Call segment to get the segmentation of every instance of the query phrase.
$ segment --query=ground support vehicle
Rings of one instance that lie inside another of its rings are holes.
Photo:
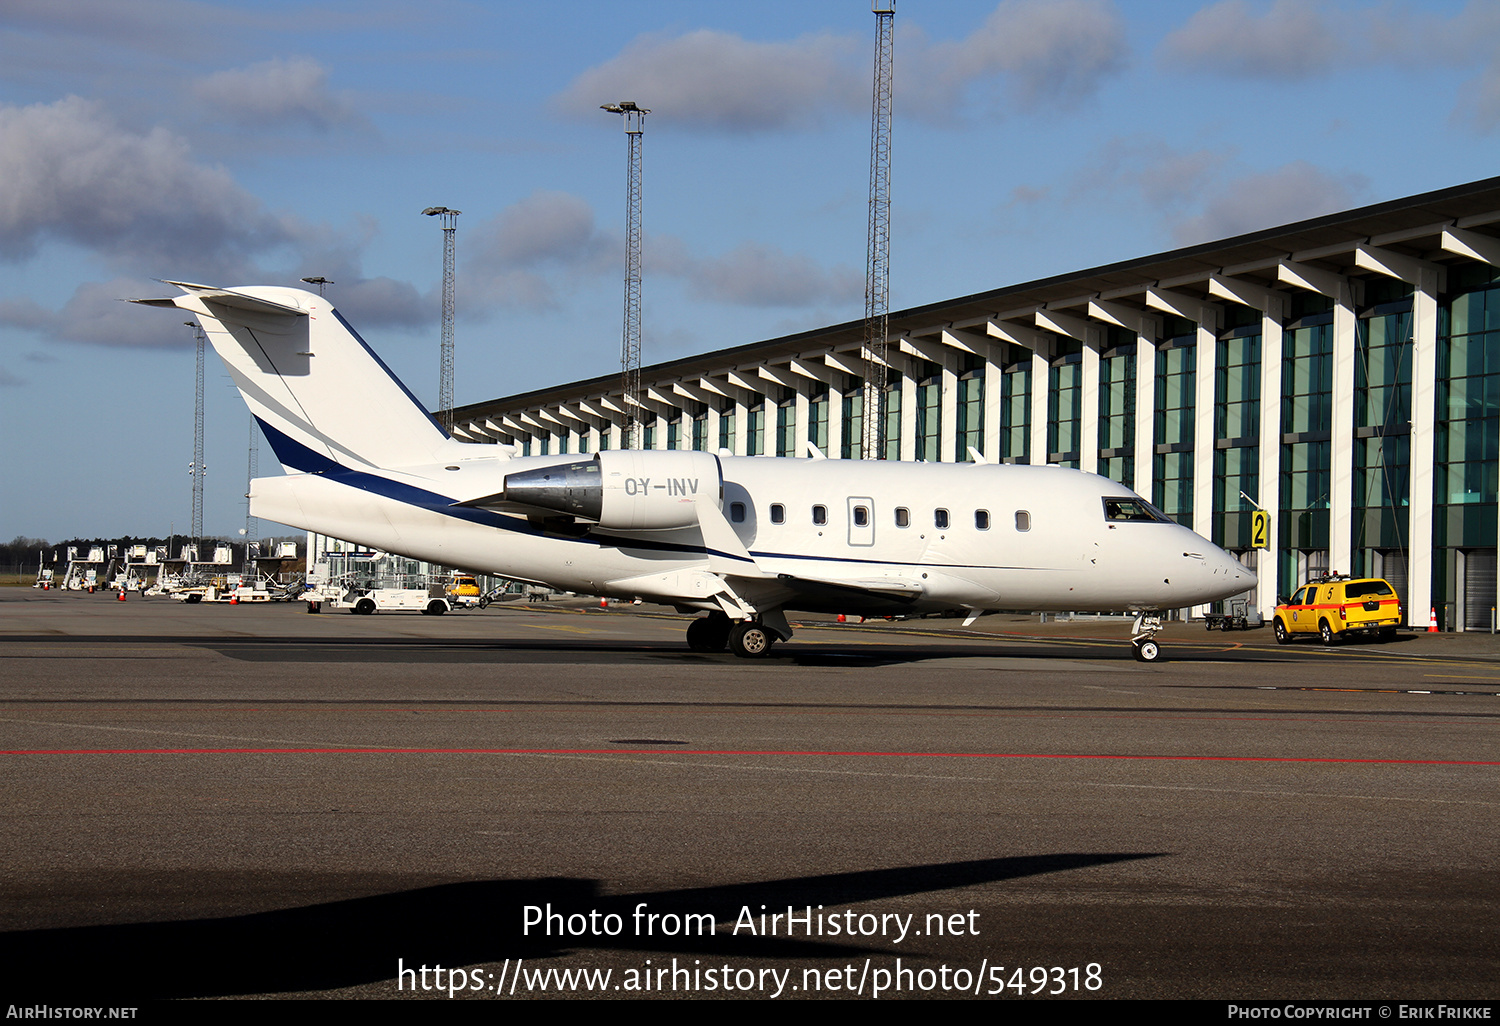
[[[1256,622],[1251,621],[1247,599],[1234,599],[1226,603],[1226,612],[1217,614],[1206,614],[1204,618],[1206,629],[1211,631],[1216,629],[1226,631],[1257,629],[1263,625],[1256,616]]]
[[[1329,574],[1305,585],[1275,607],[1273,629],[1278,643],[1288,644],[1298,636],[1318,636],[1323,644],[1331,646],[1354,636],[1367,635],[1385,640],[1395,635],[1403,620],[1399,597],[1387,581],[1375,578],[1353,579],[1337,574]]]

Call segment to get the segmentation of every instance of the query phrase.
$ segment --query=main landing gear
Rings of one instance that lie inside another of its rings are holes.
[[[1156,662],[1162,659],[1161,649],[1154,636],[1163,629],[1162,615],[1157,612],[1143,612],[1138,614],[1134,622],[1131,641],[1136,659],[1143,662]]]
[[[694,619],[687,628],[686,639],[691,650],[697,652],[715,652],[724,650],[729,640],[734,625],[724,613],[714,612],[705,617]]]
[[[735,655],[744,658],[758,658],[767,654],[775,642],[790,636],[789,630],[784,634],[761,620],[732,621],[722,612],[712,612],[691,622],[687,628],[686,639],[691,650],[698,652],[718,652],[727,649]],[[780,611],[773,611],[765,617],[775,621]]]

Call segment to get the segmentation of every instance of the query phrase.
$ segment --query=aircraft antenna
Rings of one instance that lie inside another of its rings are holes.
[[[889,311],[890,190],[894,0],[872,0],[872,11],[877,17],[877,34],[874,58],[865,309],[864,384],[862,436],[862,457],[866,459],[886,459],[886,422],[887,344]]]
[[[453,426],[454,388],[454,335],[456,268],[456,218],[462,212],[444,207],[430,207],[423,210],[424,215],[442,217],[444,237],[444,266],[438,410],[438,418],[443,428],[451,435]]]
[[[639,442],[637,428],[641,412],[640,387],[642,355],[641,300],[641,245],[642,147],[645,115],[651,110],[642,108],[632,101],[623,101],[617,104],[600,105],[602,110],[622,115],[624,128],[628,141],[626,195],[626,265],[621,356],[623,398],[626,414],[622,448],[636,448]]]
[[[204,480],[206,469],[204,462],[204,412],[205,348],[206,338],[199,323],[190,321],[183,323],[193,329],[196,346],[196,378],[194,424],[194,452],[189,471],[192,481],[192,505],[190,535],[196,544],[201,545],[203,530],[202,524]]]

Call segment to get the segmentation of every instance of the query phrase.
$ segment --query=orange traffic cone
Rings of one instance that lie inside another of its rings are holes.
[[[1435,606],[1431,607],[1429,623],[1427,633],[1439,633]]]
[[[846,614],[837,614],[837,622],[842,623],[847,622]]]
[[[602,609],[608,609],[608,601],[607,597],[601,597],[600,600],[599,607]]]
[[[234,605],[239,604],[239,600],[238,591],[232,593],[229,604]]]
[[[126,594],[124,589],[121,589],[118,595],[118,600],[122,602],[126,601]]]

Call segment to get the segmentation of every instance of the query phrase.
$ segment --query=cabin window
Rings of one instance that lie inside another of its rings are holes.
[[[746,508],[744,502],[732,502],[730,506],[730,520],[735,523],[741,523],[745,521]]]
[[[990,529],[990,515],[988,510],[976,510],[974,516],[976,529],[984,531]]]
[[[770,506],[770,519],[773,524],[783,524],[785,520],[785,512],[783,504],[775,503]]]
[[[869,510],[867,506],[860,505],[854,507],[853,514],[854,526],[863,527],[869,525]]]
[[[1020,532],[1028,532],[1031,528],[1030,512],[1022,510],[1015,513],[1015,520],[1016,530]]]
[[[909,509],[902,507],[895,508],[895,523],[897,527],[904,528],[909,527],[910,523],[910,514]]]
[[[944,509],[936,509],[934,512],[934,525],[936,529],[944,530],[948,528],[950,523],[950,515],[948,510]]]
[[[828,515],[826,506],[822,505],[814,505],[812,508],[812,520],[815,525],[821,526],[827,524]]]

